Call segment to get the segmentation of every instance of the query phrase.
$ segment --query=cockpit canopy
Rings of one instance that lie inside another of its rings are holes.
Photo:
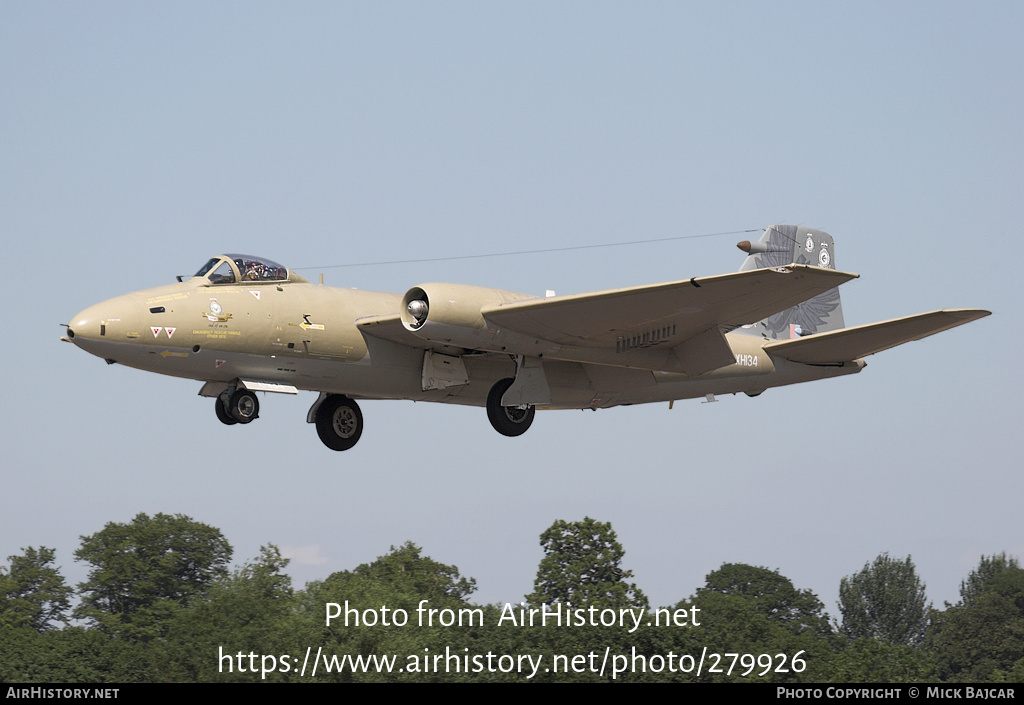
[[[205,278],[212,284],[227,284],[245,282],[269,282],[295,280],[295,276],[290,277],[288,269],[266,258],[240,254],[226,254],[212,257],[194,276]]]

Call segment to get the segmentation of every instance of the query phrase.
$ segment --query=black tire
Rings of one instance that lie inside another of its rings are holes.
[[[363,425],[362,413],[355,401],[342,395],[329,395],[317,409],[315,423],[320,440],[329,448],[336,451],[343,451],[352,448],[358,441],[361,436]]]
[[[502,435],[513,437],[521,435],[527,431],[532,423],[535,415],[535,407],[531,405],[525,408],[501,406],[501,399],[513,382],[514,378],[506,378],[495,383],[488,394],[487,405],[487,414],[492,427]]]
[[[226,425],[234,425],[238,423],[229,413],[225,407],[225,401],[219,397],[215,399],[215,407],[217,419]]]
[[[232,394],[228,403],[227,413],[238,423],[246,424],[258,418],[259,404],[257,397],[252,391],[245,389],[238,389]]]

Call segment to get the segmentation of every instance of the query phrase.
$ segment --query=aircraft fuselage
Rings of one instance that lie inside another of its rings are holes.
[[[866,366],[861,357],[989,315],[978,309],[943,310],[852,328],[843,327],[837,286],[858,275],[834,270],[834,243],[827,233],[799,226],[772,226],[758,243],[740,243],[749,258],[736,273],[574,295],[543,298],[485,287],[429,283],[413,287],[403,295],[315,285],[267,259],[236,254],[214,256],[189,280],[113,298],[85,309],[72,319],[65,339],[107,361],[155,373],[202,381],[201,395],[215,398],[215,414],[225,424],[248,423],[258,418],[260,392],[320,392],[307,416],[328,448],[345,451],[361,436],[362,418],[356,399],[401,399],[483,406],[494,429],[509,437],[527,431],[537,409],[593,409],[741,393],[756,396],[768,388],[852,374]],[[780,265],[767,257],[791,246],[792,265]],[[807,251],[816,257],[817,265],[799,262]]]
[[[470,383],[424,391],[422,381],[424,351],[366,335],[355,325],[362,317],[391,315],[400,308],[402,295],[314,285],[306,281],[254,282],[218,285],[196,279],[123,295],[85,309],[72,319],[68,335],[78,347],[106,360],[155,373],[228,385],[238,378],[289,385],[297,389],[347,395],[353,398],[404,399],[485,406],[488,391],[497,380],[516,375],[515,358],[496,359],[494,355],[463,355]],[[559,360],[550,354],[543,364],[553,399],[539,408],[597,408],[740,392],[757,393],[765,388],[858,372],[864,363],[817,368],[775,360],[763,350],[764,340],[754,335],[726,334],[736,362],[694,378],[680,372],[663,372]]]

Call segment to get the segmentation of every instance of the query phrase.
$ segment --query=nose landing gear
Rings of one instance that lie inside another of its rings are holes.
[[[231,393],[225,392],[215,399],[215,409],[217,417],[221,422],[227,425],[233,425],[238,423],[246,424],[258,418],[259,403],[255,393],[246,389],[238,389]]]

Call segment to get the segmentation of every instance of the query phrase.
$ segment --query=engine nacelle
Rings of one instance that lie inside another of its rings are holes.
[[[489,288],[458,284],[428,283],[410,289],[403,297],[400,315],[405,328],[422,339],[442,344],[474,349],[502,350],[503,346],[495,338],[494,331],[488,332],[487,323],[481,313],[483,307],[534,298],[529,295]]]

